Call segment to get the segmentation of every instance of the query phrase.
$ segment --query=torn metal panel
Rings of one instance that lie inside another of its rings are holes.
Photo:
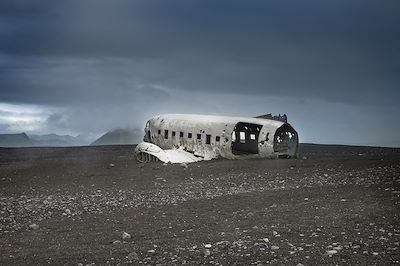
[[[278,121],[287,122],[287,118],[286,114],[282,115],[280,115],[280,114],[276,116],[277,115],[273,116],[270,112],[269,114],[259,115],[261,116],[257,116],[254,118],[260,118],[274,120]]]
[[[149,120],[146,124],[144,142],[138,145],[135,151],[139,161],[146,161],[157,160],[174,163],[191,162],[214,159],[221,157],[231,159],[266,157],[270,158],[287,157],[296,157],[298,152],[298,133],[286,122],[287,118],[286,115],[278,116],[266,115],[254,118],[238,117],[197,115],[168,114],[157,116]]]
[[[179,149],[175,149],[163,150],[159,147],[151,143],[146,142],[142,142],[137,146],[135,151],[136,153],[136,158],[141,162],[161,161],[167,163],[188,163],[200,161],[204,159],[203,157],[198,157],[191,153],[185,151],[181,148]]]

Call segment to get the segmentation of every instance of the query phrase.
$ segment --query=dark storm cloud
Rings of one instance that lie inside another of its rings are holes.
[[[41,1],[3,1],[1,11],[1,35],[0,48],[3,53],[15,56],[15,60],[25,61],[20,56],[33,56],[40,57],[36,65],[22,66],[39,72],[43,63],[43,58],[59,58],[61,65],[65,57],[92,60],[107,57],[118,57],[130,61],[130,66],[142,73],[131,73],[131,80],[139,79],[148,84],[161,84],[174,89],[243,93],[301,97],[313,97],[340,102],[371,103],[375,101],[382,104],[393,103],[398,96],[400,62],[400,27],[399,4],[394,1],[377,2],[371,1],[204,1]],[[35,93],[66,100],[66,96],[45,79],[41,84],[25,78],[19,79],[21,73],[5,66],[2,76],[2,87],[13,92],[9,99],[16,101],[34,87]],[[69,87],[81,87],[105,69],[102,65],[89,66],[83,62],[75,68],[93,67],[85,77],[76,73],[69,73]],[[120,74],[109,72],[103,75],[110,85],[120,81]],[[101,86],[93,86],[92,91],[102,90]],[[125,86],[125,90],[137,89],[131,86]],[[122,69],[115,70],[130,73]]]
[[[147,81],[153,77],[153,72],[151,68],[140,63],[139,65],[127,60],[112,58],[97,59],[77,58],[52,58],[32,57],[28,58],[19,56],[20,58],[3,56],[0,67],[4,66],[4,70],[0,74],[0,79],[2,86],[2,91],[1,100],[8,102],[25,102],[49,105],[65,105],[81,103],[92,103],[103,104],[110,101],[114,104],[119,101],[126,102],[144,95],[150,97],[169,97],[168,93],[159,88],[146,84]]]

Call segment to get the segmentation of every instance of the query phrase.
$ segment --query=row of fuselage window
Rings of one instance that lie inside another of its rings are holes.
[[[206,144],[211,144],[211,135],[207,134],[206,135]],[[164,138],[167,139],[169,138],[169,130],[164,130]],[[216,136],[215,138],[215,142],[218,143],[220,142],[220,136]],[[187,133],[187,137],[188,139],[192,139],[192,133]],[[197,140],[201,140],[202,138],[202,134],[197,134]],[[179,132],[179,137],[182,138],[184,137],[184,132]],[[178,132],[172,131],[172,137],[176,137],[176,133]],[[161,130],[158,130],[158,135],[161,135]]]

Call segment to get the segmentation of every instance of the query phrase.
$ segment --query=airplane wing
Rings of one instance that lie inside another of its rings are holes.
[[[202,157],[196,156],[192,153],[185,151],[182,149],[170,149],[164,150],[154,144],[146,142],[141,142],[143,143],[138,144],[135,150],[136,158],[141,162],[157,161],[161,161],[167,163],[188,163],[197,162],[205,159]]]

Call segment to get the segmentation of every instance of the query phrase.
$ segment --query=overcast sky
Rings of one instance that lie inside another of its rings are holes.
[[[26,132],[30,133],[91,134],[97,135],[117,127],[143,127],[146,120],[154,115],[162,113],[189,113],[252,116],[268,113],[286,113],[290,123],[298,130],[301,142],[394,146],[400,146],[400,1],[345,0],[285,1],[218,0],[124,1],[79,0],[73,1],[35,1],[1,0],[0,6],[0,133]]]

